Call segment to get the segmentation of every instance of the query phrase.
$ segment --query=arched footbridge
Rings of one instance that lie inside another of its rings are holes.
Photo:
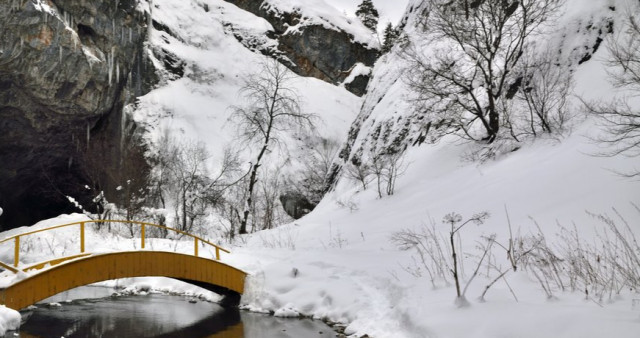
[[[200,237],[175,229],[155,224],[131,221],[97,220],[90,220],[80,222],[65,224],[16,235],[0,240],[0,244],[14,242],[14,264],[0,262],[0,266],[18,275],[15,282],[4,288],[0,288],[0,304],[18,310],[61,292],[81,286],[107,280],[133,277],[156,276],[173,278],[208,289],[224,296],[222,303],[226,305],[237,305],[243,292],[246,273],[220,261],[221,252],[230,253],[229,251]],[[77,227],[78,235],[79,253],[69,256],[61,257],[24,267],[20,263],[20,244],[22,239],[34,234],[66,227]],[[140,228],[140,250],[102,253],[85,252],[85,227],[92,223],[123,223]],[[166,232],[174,232],[193,240],[193,254],[146,250],[146,232],[151,226]],[[199,257],[199,248],[209,246],[215,250],[215,259]]]

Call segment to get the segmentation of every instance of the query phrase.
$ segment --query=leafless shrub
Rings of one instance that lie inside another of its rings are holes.
[[[463,290],[461,290],[460,283],[462,276],[460,269],[462,257],[459,253],[460,245],[456,246],[456,235],[460,236],[459,231],[469,223],[482,224],[490,216],[486,211],[474,215],[463,222],[462,216],[456,213],[447,214],[443,219],[443,223],[449,225],[449,235],[447,239],[439,236],[434,224],[430,227],[423,226],[420,231],[407,229],[396,232],[391,236],[392,243],[402,250],[416,249],[422,266],[429,275],[433,287],[436,287],[435,281],[439,278],[445,281],[450,273],[456,287],[456,306],[464,306],[468,304],[465,297],[465,293],[470,284],[477,275],[484,260],[490,252],[491,245],[485,247],[473,273]]]
[[[281,195],[283,188],[283,180],[281,174],[282,167],[271,170],[266,170],[260,175],[264,177],[258,184],[258,189],[256,192],[256,201],[251,212],[253,221],[251,231],[271,229],[276,227],[277,225],[289,222],[294,219],[287,215],[278,197]]]
[[[612,207],[613,216],[603,213],[597,213],[587,212],[590,216],[606,227],[600,231],[593,243],[585,242],[580,236],[576,225],[570,228],[561,226],[561,249],[566,258],[567,264],[566,268],[570,286],[572,290],[580,290],[584,292],[587,299],[591,298],[601,303],[607,295],[610,301],[624,289],[638,290],[640,286],[640,249],[634,233],[625,217]],[[634,204],[635,209],[640,213],[640,209]]]
[[[294,180],[288,185],[298,187],[297,191],[304,196],[310,201],[315,204],[319,203],[324,195],[327,176],[329,174],[332,165],[337,157],[340,145],[337,141],[313,135],[305,138],[304,144],[302,150],[302,155],[299,161],[302,165],[302,168],[298,170]]]
[[[405,229],[393,233],[390,239],[392,243],[402,250],[415,250],[418,255],[417,260],[413,255],[412,257],[415,268],[403,267],[404,270],[415,276],[421,276],[420,268],[424,269],[428,275],[433,288],[437,287],[436,282],[441,280],[448,285],[450,284],[448,277],[451,270],[450,262],[444,248],[447,244],[443,237],[439,236],[439,232],[435,227],[435,223],[432,219],[429,226],[423,224],[419,230]]]
[[[404,160],[404,152],[390,154],[384,153],[374,155],[370,163],[371,172],[375,179],[377,187],[377,191],[379,198],[383,198],[383,191],[387,196],[394,195],[397,178],[401,176],[405,173],[408,166]]]
[[[631,224],[617,209],[613,208],[611,214],[587,212],[590,216],[604,226],[593,240],[588,242],[581,238],[577,225],[566,227],[559,224],[559,232],[556,243],[551,245],[536,221],[532,219],[536,229],[533,233],[525,235],[514,234],[508,213],[506,214],[509,234],[505,240],[499,240],[496,235],[484,236],[482,241],[478,241],[477,254],[468,256],[477,258],[473,272],[466,280],[465,288],[460,290],[460,283],[465,275],[457,269],[461,261],[460,244],[456,242],[454,236],[469,222],[482,223],[488,215],[481,213],[463,222],[460,215],[453,213],[445,216],[444,222],[449,225],[449,236],[445,238],[432,221],[430,226],[422,226],[419,230],[406,229],[393,233],[391,240],[400,250],[415,250],[418,255],[412,255],[410,264],[401,266],[403,270],[416,278],[427,274],[432,286],[437,287],[437,281],[447,281],[450,275],[456,285],[456,303],[460,306],[467,304],[465,297],[466,292],[475,277],[485,268],[488,282],[479,298],[483,302],[487,293],[493,285],[499,281],[504,281],[517,302],[518,298],[506,279],[508,272],[525,271],[536,280],[547,298],[554,298],[557,293],[567,291],[579,291],[584,293],[586,299],[601,305],[605,300],[612,301],[624,290],[640,291],[640,247]],[[640,207],[632,203],[636,212],[640,215]],[[496,248],[504,252],[504,255],[496,255]],[[506,261],[500,262],[499,257],[505,257]]]
[[[346,163],[344,169],[344,174],[346,178],[351,180],[357,182],[362,185],[362,189],[365,190],[368,188],[369,183],[373,180],[372,175],[372,171],[371,167],[367,164],[358,164],[358,165],[351,163]]]
[[[270,232],[264,233],[259,235],[263,246],[267,248],[274,249],[284,249],[295,250],[297,240],[298,232],[290,227],[282,228]]]
[[[568,68],[558,64],[550,50],[538,55],[524,55],[520,68],[520,79],[521,83],[515,95],[515,99],[512,106],[504,110],[505,125],[509,127],[512,137],[517,140],[524,136],[531,135],[535,137],[542,133],[559,135],[568,129],[570,121],[574,119],[568,102],[573,84],[573,75]]]
[[[351,197],[350,198],[344,199],[338,199],[337,198],[336,203],[339,207],[348,209],[351,213],[352,212],[359,210],[359,206],[357,202]]]
[[[615,156],[620,154],[632,157],[640,157],[640,110],[634,108],[627,98],[618,98],[608,103],[602,102],[598,103],[583,101],[588,111],[597,118],[604,130],[604,134],[594,136],[593,140],[603,145],[609,149],[599,154],[605,156]],[[614,86],[630,90],[637,95],[640,91],[640,20],[637,15],[639,5],[636,3],[629,6],[623,26],[608,40],[608,49],[611,56],[608,62],[610,78]],[[634,172],[621,174],[631,177],[640,177],[640,169]]]

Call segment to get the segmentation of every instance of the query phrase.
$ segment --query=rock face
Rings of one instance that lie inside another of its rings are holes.
[[[291,217],[295,219],[299,219],[313,210],[318,203],[313,203],[301,193],[293,191],[288,191],[278,197],[286,213]]]
[[[95,192],[86,190],[85,185],[95,190],[106,184],[116,184],[125,153],[140,158],[141,150],[123,146],[127,141],[125,126],[131,127],[122,116],[122,108],[130,98],[141,94],[148,89],[150,80],[141,75],[153,73],[146,69],[142,54],[144,37],[146,32],[144,15],[135,9],[136,0],[106,1],[66,0],[9,0],[0,2],[0,76],[0,205],[5,208],[5,214],[0,217],[0,225],[4,228],[30,224],[34,221],[74,209],[65,196],[71,196],[88,203]]]
[[[349,75],[351,71],[358,62],[368,66],[373,66],[379,55],[379,50],[365,45],[354,40],[354,36],[335,27],[329,29],[324,25],[315,23],[301,24],[305,19],[300,12],[287,12],[269,5],[262,0],[225,0],[268,21],[274,27],[273,38],[279,42],[276,50],[263,50],[262,53],[280,55],[284,56],[294,64],[287,64],[296,73],[303,76],[311,76],[335,84],[341,84]],[[344,86],[359,97],[364,94],[369,78],[368,76],[359,76],[356,80]],[[296,26],[295,31],[288,28]]]

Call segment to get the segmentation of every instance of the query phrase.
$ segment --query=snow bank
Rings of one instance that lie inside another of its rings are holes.
[[[9,330],[17,330],[20,326],[21,320],[21,316],[19,312],[15,310],[8,308],[3,305],[0,305],[0,335],[4,335]]]

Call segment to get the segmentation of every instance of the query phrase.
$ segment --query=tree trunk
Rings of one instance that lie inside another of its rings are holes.
[[[492,143],[496,138],[500,127],[499,114],[496,107],[495,99],[491,90],[487,91],[489,103],[488,101],[489,108],[488,106],[489,127],[487,130],[487,139],[486,137],[488,143]]]
[[[182,230],[185,231],[186,231],[187,225],[187,214],[186,195],[186,189],[183,189],[182,194]]]
[[[245,234],[247,233],[246,229],[248,218],[253,201],[252,196],[255,185],[257,181],[257,172],[260,165],[260,161],[266,152],[268,145],[271,128],[271,124],[270,123],[267,132],[267,137],[265,138],[265,142],[256,160],[256,162],[253,166],[250,178],[248,192],[247,204],[245,208],[242,221],[239,230],[239,234]]]

